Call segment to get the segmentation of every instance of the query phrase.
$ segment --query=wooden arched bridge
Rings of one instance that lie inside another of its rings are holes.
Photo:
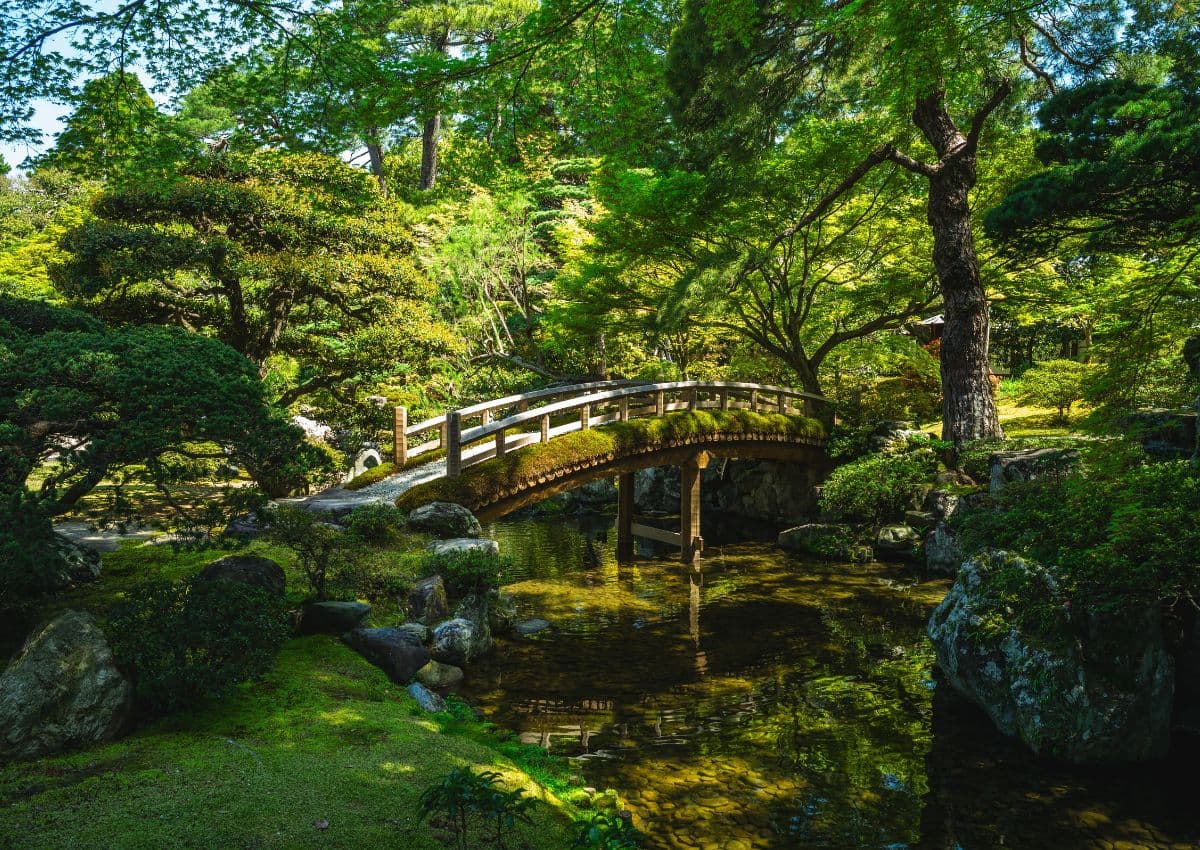
[[[460,502],[487,520],[601,478],[618,478],[618,554],[625,560],[632,554],[632,536],[639,535],[678,544],[686,562],[698,559],[703,543],[700,533],[700,472],[712,456],[803,461],[819,476],[829,466],[824,450],[825,431],[817,421],[828,399],[788,387],[735,382],[664,382],[606,381],[562,386],[482,402],[410,425],[405,407],[394,408],[394,464],[396,469],[417,472],[407,490],[393,489],[403,507],[441,498]],[[680,533],[633,524],[633,473],[638,469],[676,464],[681,470]],[[570,452],[516,450],[537,444],[549,444],[570,434]],[[432,459],[429,464],[417,464],[424,454]]]

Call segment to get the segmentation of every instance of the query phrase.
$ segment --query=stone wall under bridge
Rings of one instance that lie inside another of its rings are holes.
[[[781,525],[796,525],[812,519],[817,512],[816,501],[817,470],[805,463],[758,459],[714,459],[701,473],[701,504],[703,510]],[[635,473],[635,506],[638,513],[644,515],[677,515],[680,508],[680,470],[675,466],[645,468]],[[615,479],[593,482],[552,498],[570,513],[582,513],[611,509],[617,502]]]

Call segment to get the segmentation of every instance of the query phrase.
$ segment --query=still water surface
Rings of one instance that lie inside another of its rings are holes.
[[[491,658],[472,667],[464,695],[494,722],[556,753],[577,759],[588,785],[618,791],[655,848],[963,848],[1200,848],[1200,781],[1196,778],[1194,749],[1153,768],[1084,770],[1037,763],[995,731],[983,716],[935,681],[923,624],[948,587],[948,581],[919,582],[902,567],[814,563],[786,555],[741,527],[723,535],[745,541],[709,547],[698,572],[648,550],[632,565],[617,565],[611,520],[574,521],[557,518],[498,522],[488,529],[515,564],[509,587],[524,617],[545,617],[554,627],[534,638],[505,643]]]

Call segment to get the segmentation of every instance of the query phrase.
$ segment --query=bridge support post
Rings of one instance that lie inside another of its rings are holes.
[[[407,450],[408,450],[406,433],[407,427],[407,408],[403,406],[397,406],[394,410],[394,420],[393,435],[394,439],[393,462],[397,469],[401,468],[407,461]]]
[[[633,528],[634,500],[634,473],[630,472],[621,474],[618,479],[617,555],[617,561],[623,563],[632,561],[634,557]]]
[[[461,424],[461,416],[456,410],[447,414],[446,420],[445,443],[447,454],[447,477],[451,478],[460,474],[462,469]]]
[[[680,466],[681,480],[680,532],[681,536],[681,560],[687,564],[694,564],[699,561],[703,547],[703,539],[701,535],[700,501],[701,489],[700,472],[708,465],[709,455],[705,452],[701,452]]]

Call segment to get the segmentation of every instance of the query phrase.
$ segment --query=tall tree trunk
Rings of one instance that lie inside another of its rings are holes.
[[[364,138],[368,153],[370,170],[376,181],[382,195],[387,198],[388,190],[383,165],[383,150],[379,135],[378,129],[371,127],[366,131]]]
[[[437,177],[438,157],[438,140],[440,135],[441,121],[441,113],[436,113],[425,121],[422,136],[422,153],[419,188],[423,191],[431,189],[435,186]]]
[[[970,222],[969,193],[976,181],[977,171],[974,139],[969,139],[957,127],[946,109],[944,92],[938,91],[918,101],[912,119],[938,154],[940,165],[929,174],[930,185],[927,212],[934,238],[933,258],[943,298],[945,322],[940,350],[943,395],[943,439],[956,442],[1002,437],[991,387],[988,355],[989,333],[989,306],[980,276]]]

